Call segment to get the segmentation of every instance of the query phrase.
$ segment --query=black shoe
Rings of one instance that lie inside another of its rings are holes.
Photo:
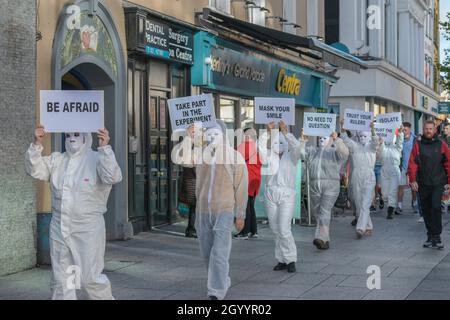
[[[388,210],[387,219],[393,219],[393,215],[394,209],[393,207],[388,207]]]
[[[394,211],[395,215],[401,215],[402,213],[402,209],[399,208],[395,209],[395,213]]]
[[[219,299],[215,296],[209,296],[209,298],[208,296],[209,300],[217,300]]]
[[[325,250],[329,249],[329,242],[324,242],[323,240],[319,239],[314,239],[313,243],[317,248],[317,249],[321,250]]]
[[[383,209],[384,207],[384,202],[382,198],[380,196],[379,203],[379,209]]]
[[[426,241],[423,245],[424,248],[430,248],[432,245],[432,241],[430,236],[429,235]]]
[[[357,224],[357,219],[355,218],[351,223],[352,226],[356,226]]]
[[[376,212],[376,207],[372,205],[370,208],[370,212]]]
[[[295,273],[296,271],[295,262],[292,262],[288,264],[287,267],[287,272],[290,273]]]
[[[438,249],[440,250],[444,248],[444,247],[440,238],[441,237],[434,237],[436,238],[432,238],[431,242],[432,244],[432,248]]]
[[[274,271],[278,271],[287,269],[287,264],[285,263],[281,263],[279,262],[273,269]]]

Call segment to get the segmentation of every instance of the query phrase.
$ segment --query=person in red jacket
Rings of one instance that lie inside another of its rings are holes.
[[[449,188],[450,184],[450,150],[446,143],[438,138],[435,122],[431,121],[427,121],[424,126],[422,138],[414,144],[408,165],[408,176],[412,190],[418,192],[423,216],[427,231],[427,240],[423,246],[427,248],[431,247],[439,249],[443,249],[443,245],[441,240],[442,226],[441,200],[444,190]]]
[[[254,206],[256,197],[259,193],[261,182],[261,171],[262,163],[258,152],[256,140],[256,131],[252,128],[246,128],[244,131],[244,142],[238,146],[237,150],[244,158],[246,163],[249,176],[248,189],[248,199],[246,211],[246,217],[244,227],[240,233],[236,235],[236,238],[241,239],[248,239],[248,237],[257,238],[257,227],[256,214]]]

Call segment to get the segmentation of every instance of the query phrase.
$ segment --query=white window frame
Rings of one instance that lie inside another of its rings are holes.
[[[209,6],[214,8],[219,11],[229,14],[231,14],[231,0],[209,0]]]
[[[256,7],[252,6],[248,6],[248,21],[255,24],[263,26],[267,25],[266,24],[266,11],[261,11],[260,8],[265,7],[266,4],[266,0],[251,0],[255,3]]]

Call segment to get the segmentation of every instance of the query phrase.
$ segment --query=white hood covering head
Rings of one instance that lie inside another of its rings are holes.
[[[226,139],[227,141],[226,130],[226,126],[224,122],[222,120],[218,119],[215,125],[207,129],[204,134],[204,138],[208,145],[216,146],[225,144]]]
[[[288,150],[288,145],[287,141],[284,136],[284,135],[278,132],[274,134],[273,138],[274,138],[271,142],[271,149],[275,154],[279,154],[280,155],[286,152],[287,154]]]
[[[81,133],[80,132],[78,136],[75,136],[75,133],[65,133],[66,138],[65,139],[65,144],[66,152],[71,156],[72,156],[85,153],[87,149],[88,150],[91,149],[92,145],[92,135],[89,133]]]
[[[363,145],[367,145],[371,140],[371,133],[367,131],[360,131],[359,133],[358,131],[359,142]]]
[[[330,141],[330,137],[319,137],[319,147],[323,148],[327,146],[328,145]]]

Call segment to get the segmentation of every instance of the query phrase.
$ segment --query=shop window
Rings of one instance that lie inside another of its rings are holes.
[[[254,122],[254,100],[241,99],[241,107],[240,111],[241,115],[241,128],[244,129],[248,127],[253,127],[253,129],[255,125]]]
[[[236,129],[235,122],[236,117],[235,114],[235,104],[236,100],[220,98],[220,119],[224,121],[228,130],[228,137],[229,141],[233,142],[234,140],[234,130]]]

